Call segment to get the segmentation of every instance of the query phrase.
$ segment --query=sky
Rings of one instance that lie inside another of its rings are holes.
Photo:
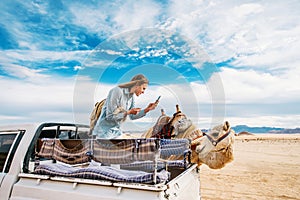
[[[169,116],[174,113],[176,104],[200,128],[207,128],[227,120],[232,125],[264,126],[290,128],[299,127],[300,115],[300,0],[276,0],[272,1],[246,0],[215,0],[157,1],[153,0],[131,1],[123,1],[33,0],[1,0],[0,5],[0,86],[1,90],[0,107],[0,124],[43,122],[64,122],[89,123],[89,116],[95,103],[106,97],[109,90],[118,84],[129,81],[136,74],[144,74],[150,82],[145,94],[136,98],[136,106],[143,108],[161,96],[159,104],[155,110],[150,112],[144,118],[124,123],[124,130],[145,130],[153,125],[163,109]]]

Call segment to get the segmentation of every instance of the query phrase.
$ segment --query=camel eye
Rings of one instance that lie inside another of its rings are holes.
[[[183,117],[179,119],[178,122],[178,123],[182,123],[186,121],[184,120],[187,119]]]
[[[211,134],[214,138],[217,138],[219,134],[217,133],[219,132],[215,132]]]

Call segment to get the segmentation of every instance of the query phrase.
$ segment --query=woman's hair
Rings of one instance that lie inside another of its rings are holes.
[[[147,78],[142,74],[137,74],[139,75],[135,75],[131,80],[132,81],[125,83],[117,85],[122,88],[131,88],[136,85],[140,86],[141,85],[147,83],[145,84],[149,84],[149,82]]]

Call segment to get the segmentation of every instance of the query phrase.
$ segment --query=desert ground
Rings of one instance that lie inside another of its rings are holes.
[[[249,200],[267,200],[286,199],[284,200],[300,199],[300,134],[290,134],[286,135],[280,134],[259,134],[253,135],[236,136],[234,147],[234,160],[223,168],[218,170],[210,169],[203,164],[200,169],[201,190],[202,200],[230,200],[234,199]]]

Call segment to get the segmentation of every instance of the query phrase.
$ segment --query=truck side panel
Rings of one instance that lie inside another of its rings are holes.
[[[12,195],[11,200],[31,199],[42,200],[59,199],[86,200],[94,200],[98,199],[105,200],[120,200],[118,199],[127,200],[137,199],[150,200],[161,199],[160,197],[162,192],[155,192],[151,191],[127,188],[117,187],[112,186],[114,185],[106,185],[92,184],[61,181],[46,179],[48,180],[41,180],[30,178],[21,178],[19,182],[15,184]]]

